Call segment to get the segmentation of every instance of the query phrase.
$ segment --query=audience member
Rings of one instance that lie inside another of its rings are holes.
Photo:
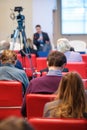
[[[79,74],[75,72],[69,72],[64,76],[63,76],[60,82],[58,89],[56,93],[57,95],[55,100],[51,102],[47,103],[46,104],[44,108],[44,112],[43,116],[45,117],[54,118],[84,118],[86,117],[87,119],[87,109],[86,96],[85,94],[83,82]]]
[[[11,50],[4,50],[1,56],[1,60],[0,75],[0,80],[16,80],[22,82],[23,86],[23,92],[25,93],[27,87],[29,83],[28,79],[24,70],[19,69],[15,67],[16,59],[17,61],[17,56],[15,52]]]
[[[24,45],[23,47],[24,48],[19,51],[20,52],[22,56],[26,56],[26,52],[28,54],[36,54],[34,55],[38,56],[37,49],[35,45],[34,45],[32,40],[29,38],[27,40],[26,47],[26,49]]]
[[[26,92],[26,95],[25,95],[23,104],[22,108],[22,112],[23,116],[26,116],[26,96],[27,94],[32,93],[36,93],[47,94],[51,94],[55,92],[57,90],[59,82],[60,82],[62,75],[62,71],[65,66],[67,61],[66,62],[66,58],[64,54],[60,52],[56,51],[51,52],[48,56],[47,61],[47,63],[49,70],[47,74],[47,75],[33,79],[31,80]]]
[[[34,45],[36,45],[37,49],[37,51],[49,52],[51,49],[51,45],[49,37],[47,33],[42,31],[41,29],[41,25],[37,25],[35,26],[36,30],[36,33],[34,33],[33,40]]]
[[[41,70],[40,71],[40,76],[42,76],[45,71],[47,73],[49,70],[47,66],[46,68],[45,68]],[[64,72],[69,72],[69,69],[67,68],[65,68],[61,71]]]
[[[10,43],[7,41],[4,40],[0,42],[0,57],[1,55],[4,50],[9,50],[10,48]],[[16,67],[20,69],[23,69],[23,67],[20,61],[18,60],[17,59],[15,66]],[[1,67],[1,62],[0,65]]]
[[[8,50],[10,47],[10,43],[8,41],[2,40],[4,41],[0,41],[0,55],[3,51],[4,50]]]
[[[34,130],[33,127],[28,123],[30,122],[26,122],[28,121],[23,118],[16,117],[12,116],[13,117],[9,117],[5,119],[0,122],[0,130]]]
[[[71,49],[70,43],[69,45],[69,40],[65,38],[60,38],[62,39],[58,39],[57,42],[57,50],[64,53],[67,59],[67,62],[81,62],[82,60],[81,54],[77,52],[69,50]]]
[[[70,47],[70,51],[75,51],[74,47]]]

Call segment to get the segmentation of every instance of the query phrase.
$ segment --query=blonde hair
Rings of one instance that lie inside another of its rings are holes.
[[[15,64],[16,59],[17,61],[17,56],[15,52],[11,50],[4,50],[1,56],[1,60],[2,64],[11,63],[11,64]]]
[[[57,42],[57,50],[63,52],[63,53],[70,50],[71,47],[69,43],[69,40],[65,38],[60,38],[62,39],[58,39]]]
[[[27,40],[27,47],[33,48],[33,42],[29,37]]]
[[[52,108],[51,115],[52,117],[65,118],[81,118],[83,117],[83,113],[85,113],[87,105],[86,107],[86,104],[85,95],[83,82],[80,76],[77,72],[70,72],[68,73],[64,76],[62,78],[60,82],[59,87],[57,92],[57,96],[55,100],[59,100],[61,101],[57,106]]]

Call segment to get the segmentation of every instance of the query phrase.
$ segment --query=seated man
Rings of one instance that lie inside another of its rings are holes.
[[[1,60],[0,75],[0,80],[13,80],[20,81],[23,85],[23,96],[29,83],[28,79],[24,70],[16,68],[15,65],[17,60],[17,56],[15,52],[10,50],[4,50],[1,56]]]
[[[33,37],[33,41],[34,45],[38,48],[37,49],[39,55],[39,51],[42,52],[48,52],[49,53],[52,48],[51,49],[51,44],[50,39],[47,33],[42,31],[41,25],[36,25],[35,28],[36,29],[36,33],[34,33]]]
[[[48,71],[47,75],[37,78],[31,80],[30,83],[30,84],[27,89],[26,94],[26,95],[30,93],[36,93],[47,94],[51,94],[55,92],[58,88],[58,86],[62,76],[62,70],[63,70],[65,66],[67,61],[65,55],[63,53],[56,51],[54,51],[50,53],[47,59],[47,63],[49,71]],[[25,95],[23,104],[22,108],[22,112],[23,116],[26,116],[26,105],[25,101],[26,97]]]

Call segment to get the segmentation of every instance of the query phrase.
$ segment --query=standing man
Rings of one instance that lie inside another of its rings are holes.
[[[41,26],[40,25],[36,25],[35,27],[36,29],[36,33],[34,33],[33,40],[33,42],[36,46],[38,51],[42,51],[47,52],[48,50],[48,53],[51,49],[51,46],[49,37],[47,33],[42,31],[41,28]]]

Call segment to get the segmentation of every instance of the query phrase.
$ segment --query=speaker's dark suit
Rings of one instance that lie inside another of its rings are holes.
[[[34,33],[33,40],[33,42],[36,46],[39,51],[40,46],[40,42],[38,41],[39,35],[38,33]],[[44,32],[42,32],[43,40],[43,42],[45,45],[47,40],[50,44],[50,40],[48,34]]]

